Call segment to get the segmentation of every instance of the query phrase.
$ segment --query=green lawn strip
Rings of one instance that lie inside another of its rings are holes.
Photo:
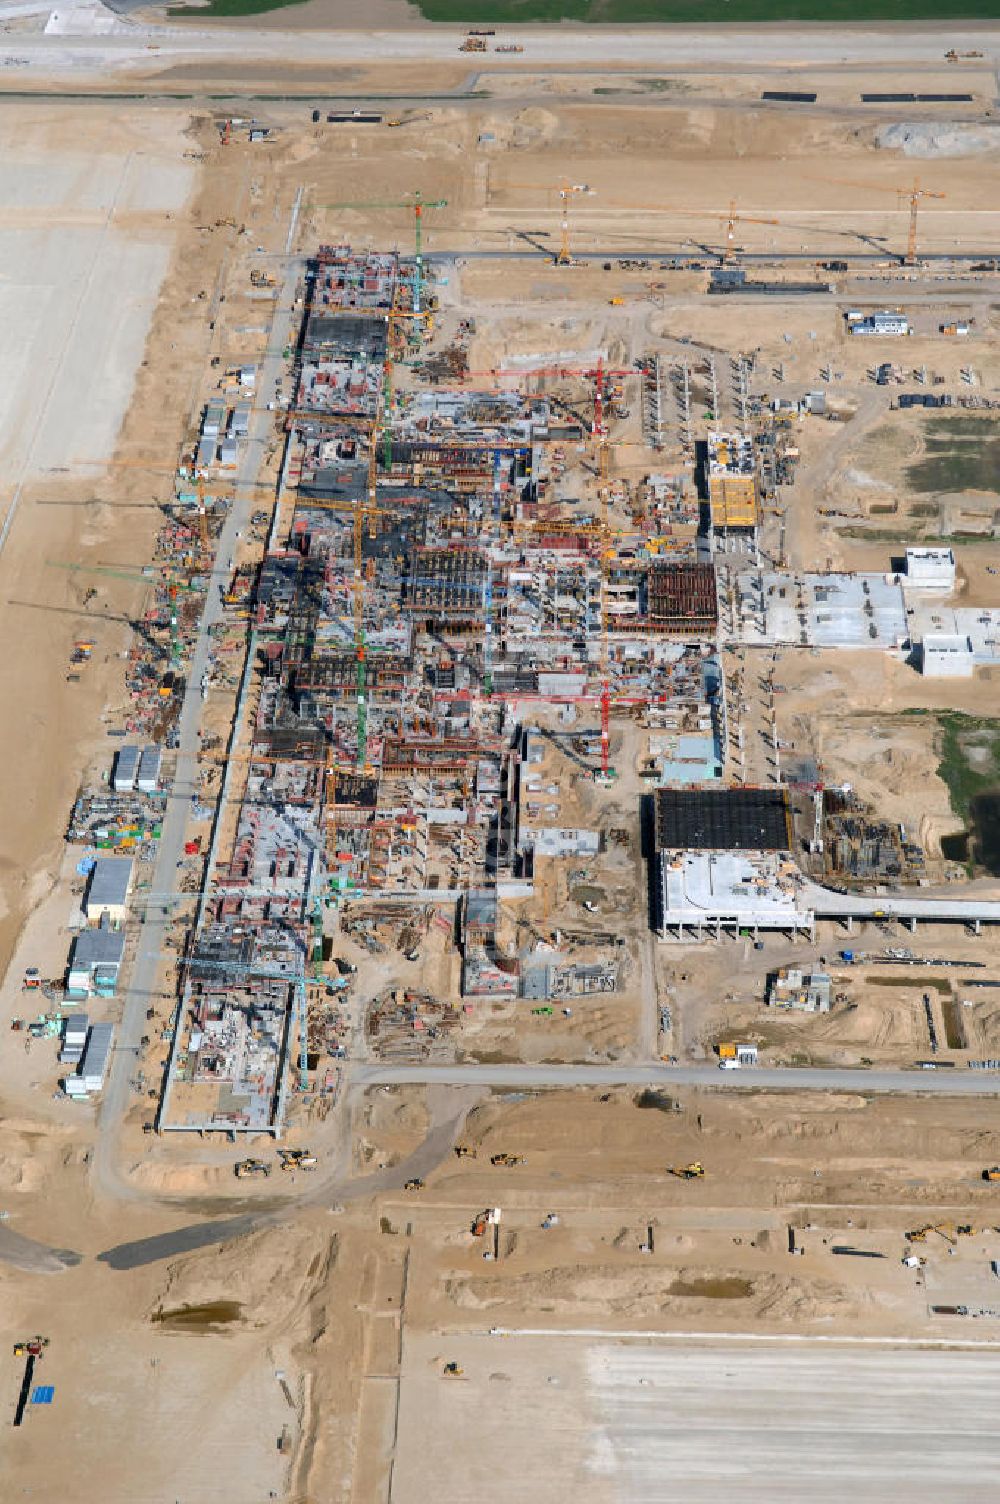
[[[506,24],[576,21],[592,24],[679,23],[689,24],[808,21],[831,23],[885,21],[902,22],[936,20],[949,21],[1000,19],[1000,0],[910,0],[416,0],[423,17],[431,22],[474,25],[485,23]],[[256,15],[299,4],[304,0],[210,0],[205,6],[185,5],[169,10],[169,17],[209,19]]]

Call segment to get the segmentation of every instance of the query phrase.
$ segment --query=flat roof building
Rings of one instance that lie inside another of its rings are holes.
[[[88,923],[96,923],[106,916],[110,925],[115,926],[124,923],[133,877],[133,864],[131,858],[117,857],[100,857],[94,864],[84,901],[83,910]]]
[[[162,760],[162,748],[155,744],[150,744],[143,747],[139,760],[136,782],[136,788],[145,793],[155,792],[159,784],[160,773]]]
[[[67,993],[74,997],[85,997],[95,994],[102,996],[114,996],[124,953],[125,937],[123,930],[113,928],[103,920],[99,928],[84,930],[74,941],[70,955],[67,978]]]
[[[114,790],[119,793],[132,791],[135,786],[140,754],[138,746],[129,744],[121,747],[115,757],[112,781]]]
[[[922,640],[920,657],[923,675],[930,677],[972,677],[975,665],[975,653],[971,639],[963,634],[941,633],[927,633]]]
[[[729,789],[685,790],[661,789],[655,793],[655,835],[657,850],[718,850],[789,851],[793,842],[787,792],[777,788],[733,788]]]
[[[905,550],[905,588],[909,590],[919,590],[933,593],[948,594],[954,590],[956,574],[956,561],[952,548],[912,547]]]

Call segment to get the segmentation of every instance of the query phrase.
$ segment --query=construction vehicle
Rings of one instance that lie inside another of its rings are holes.
[[[414,1177],[404,1181],[404,1190],[409,1191],[418,1191],[424,1189],[425,1183],[420,1177]]]
[[[493,49],[496,53],[519,54],[523,53],[524,47],[518,44],[499,44]]]
[[[16,1342],[13,1346],[13,1357],[33,1357],[39,1360],[43,1355],[43,1351],[49,1344],[50,1339],[37,1334],[35,1337]]]
[[[459,50],[464,53],[485,53],[487,50],[487,45],[485,41],[480,38],[471,36],[465,38],[461,44]]]
[[[927,1235],[932,1232],[936,1232],[950,1245],[954,1246],[958,1239],[953,1235],[954,1229],[952,1223],[940,1223],[938,1224],[927,1224],[904,1234],[906,1241],[913,1243],[926,1241]]]
[[[989,1182],[1000,1181],[1000,1166],[988,1167],[982,1171],[982,1179]]]
[[[33,990],[40,990],[42,985],[42,979],[38,968],[34,967],[29,967],[25,969],[22,980],[22,991]]]
[[[298,1149],[282,1148],[278,1150],[282,1171],[291,1171],[299,1169],[306,1171],[316,1170],[318,1158],[307,1149]]]
[[[464,1374],[464,1370],[456,1361],[449,1361],[443,1365],[443,1375],[449,1377],[462,1377]]]
[[[476,1237],[483,1237],[487,1228],[500,1222],[501,1208],[488,1208],[479,1213],[474,1219],[470,1227],[471,1234]]]
[[[460,1158],[477,1158],[477,1151],[475,1147],[463,1144],[457,1144],[454,1149],[456,1157]]]
[[[624,297],[618,296],[614,296],[609,299],[609,306],[622,306],[626,303]]]
[[[954,63],[962,60],[973,59],[979,59],[984,56],[983,52],[978,50],[962,51],[958,51],[954,49],[950,49],[944,54],[946,61]]]
[[[508,1167],[520,1165],[526,1162],[524,1155],[514,1155],[504,1152],[491,1156],[491,1164],[495,1166],[501,1166]]]
[[[237,1163],[234,1168],[237,1179],[269,1176],[271,1172],[271,1166],[263,1161],[255,1159],[247,1159]]]
[[[705,1177],[705,1170],[700,1162],[692,1162],[686,1165],[677,1167],[668,1165],[668,1173],[678,1178],[689,1180]]]

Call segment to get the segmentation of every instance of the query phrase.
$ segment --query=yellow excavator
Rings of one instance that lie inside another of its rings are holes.
[[[251,1158],[239,1162],[234,1166],[236,1178],[268,1177],[271,1172],[271,1166],[263,1161]]]
[[[318,1158],[307,1149],[282,1148],[278,1150],[282,1170],[291,1172],[296,1170],[311,1171],[316,1169],[318,1162]]]
[[[678,1178],[689,1180],[705,1177],[705,1170],[700,1162],[693,1162],[683,1166],[668,1166],[668,1173]]]
[[[953,1246],[957,1243],[957,1239],[954,1235],[954,1226],[950,1223],[942,1223],[938,1224],[927,1224],[904,1234],[906,1240],[912,1243],[926,1241],[927,1235],[932,1232],[936,1232],[948,1243]]]

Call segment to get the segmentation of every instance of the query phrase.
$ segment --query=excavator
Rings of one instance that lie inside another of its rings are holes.
[[[272,1166],[261,1160],[250,1158],[236,1163],[234,1168],[237,1179],[270,1176]]]
[[[477,1152],[475,1147],[463,1144],[457,1144],[454,1149],[456,1157],[461,1158],[477,1158]],[[997,1174],[1000,1175],[1000,1170]]]
[[[936,1232],[949,1244],[953,1246],[957,1243],[957,1238],[953,1235],[955,1231],[953,1224],[945,1222],[938,1224],[928,1224],[906,1233],[905,1237],[907,1241],[913,1243],[926,1241],[928,1233]]]
[[[525,1163],[525,1157],[522,1155],[514,1155],[504,1152],[491,1156],[491,1165],[509,1167],[520,1165]]]
[[[296,1170],[311,1171],[316,1169],[319,1159],[307,1149],[280,1148],[278,1152],[282,1171],[292,1172]]]
[[[668,1173],[684,1180],[691,1180],[705,1177],[705,1170],[700,1162],[693,1162],[683,1166],[667,1166]]]

